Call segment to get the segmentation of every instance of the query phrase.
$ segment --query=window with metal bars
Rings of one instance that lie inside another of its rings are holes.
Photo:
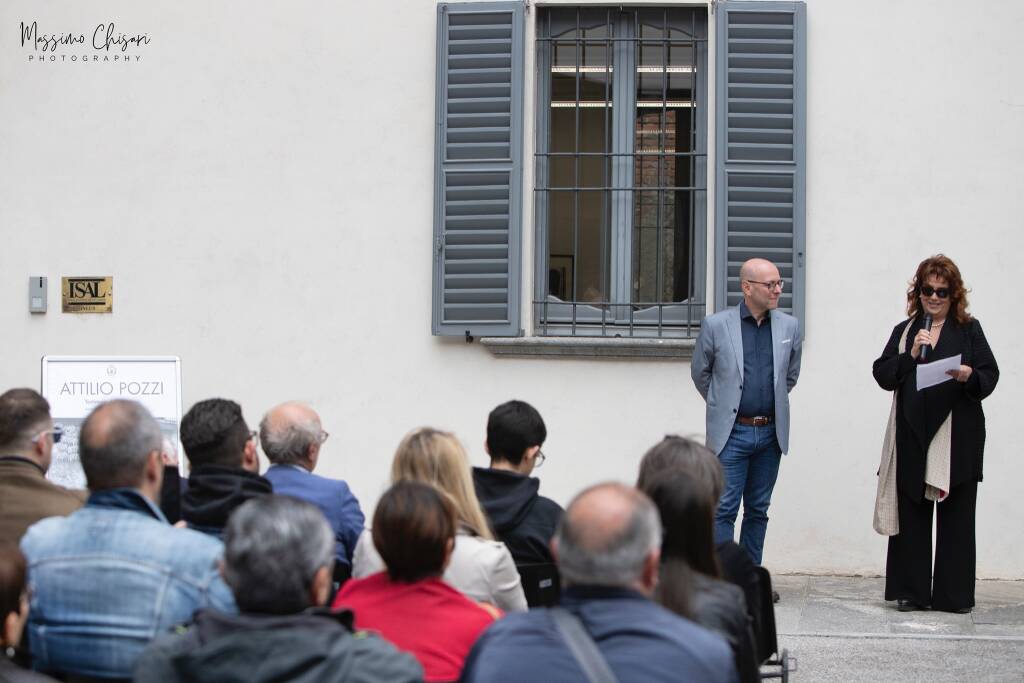
[[[538,105],[536,168],[537,278],[533,303],[536,334],[563,336],[695,337],[706,309],[707,15],[704,8],[590,8],[542,8],[537,21]]]

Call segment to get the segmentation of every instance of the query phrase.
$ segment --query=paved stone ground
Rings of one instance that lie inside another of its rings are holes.
[[[971,614],[961,615],[927,611],[903,613],[896,611],[894,602],[883,601],[883,579],[877,578],[788,575],[772,577],[782,600],[775,606],[779,645],[796,658],[797,670],[790,674],[790,680],[801,683],[840,681],[922,682],[1003,681],[1024,682],[1024,581],[979,581],[976,587],[976,607]]]

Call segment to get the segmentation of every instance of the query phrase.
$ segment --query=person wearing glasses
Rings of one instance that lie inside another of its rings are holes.
[[[734,539],[735,520],[742,500],[744,511],[739,543],[748,553],[755,564],[761,564],[768,519],[767,513],[783,453],[789,450],[789,393],[798,381],[801,358],[801,331],[796,318],[777,309],[785,285],[776,266],[765,259],[755,258],[744,262],[739,272],[743,296],[738,306],[704,317],[696,343],[691,368],[691,378],[706,403],[706,445],[719,457],[725,478],[724,487],[715,515],[715,544]]]
[[[276,493],[296,497],[316,505],[326,517],[334,533],[335,543],[334,581],[341,584],[350,576],[354,549],[365,524],[365,517],[358,500],[345,481],[315,475],[314,471],[320,459],[322,447],[329,434],[323,430],[319,415],[311,408],[299,402],[287,402],[273,408],[261,419],[259,432],[262,448],[272,465],[264,475],[272,484]]]
[[[53,445],[61,440],[64,430],[52,423],[49,404],[40,394],[30,388],[14,388],[0,395],[0,541],[18,542],[30,526],[41,519],[53,516],[65,516],[80,508],[84,503],[88,492],[68,490],[49,481],[44,477],[51,463]]]
[[[258,432],[250,430],[243,416],[240,405],[230,400],[215,398],[198,402],[183,416],[180,427],[180,436],[190,467],[187,487],[182,496],[181,505],[182,518],[188,527],[220,538],[232,512],[249,499],[274,493],[271,483],[259,474],[259,462],[257,448]]]
[[[895,326],[880,357],[873,363],[873,375],[880,387],[894,394],[879,476],[874,525],[877,532],[889,536],[886,571],[885,600],[896,600],[900,612],[925,608],[966,614],[973,608],[975,591],[975,513],[977,485],[981,480],[986,421],[981,402],[995,389],[999,376],[998,366],[979,322],[968,311],[968,300],[960,271],[953,261],[941,254],[921,261],[907,292],[907,319]],[[920,365],[958,357],[959,363],[948,371],[948,381],[918,389],[917,369]],[[936,545],[932,569],[932,516],[937,506]]]
[[[473,467],[473,479],[476,493],[498,539],[506,544],[517,565],[554,562],[549,545],[563,511],[557,503],[539,494],[540,480],[530,475],[544,463],[545,457],[541,448],[547,436],[545,423],[537,410],[525,401],[511,400],[496,407],[488,416],[485,448],[490,457],[489,468]]]

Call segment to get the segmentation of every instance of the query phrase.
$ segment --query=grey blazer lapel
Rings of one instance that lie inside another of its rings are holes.
[[[733,348],[735,359],[737,363],[739,377],[742,382],[743,378],[744,363],[740,314],[738,306],[729,309],[729,316],[727,320],[728,334],[729,339]]]
[[[789,330],[783,328],[783,321],[780,314],[776,309],[770,311],[772,329],[773,351],[773,381],[777,385],[781,374],[785,372],[782,367],[782,361],[786,356],[786,352],[790,350],[792,342],[791,336]],[[783,341],[788,341],[784,345]]]

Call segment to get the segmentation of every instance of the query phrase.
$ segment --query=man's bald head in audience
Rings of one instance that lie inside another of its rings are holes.
[[[630,587],[649,594],[656,584],[661,538],[661,527],[657,510],[645,495],[633,488],[617,483],[605,483],[588,488],[574,498],[562,519],[552,544],[561,575],[567,584]]]
[[[299,402],[287,402],[270,409],[260,422],[260,439],[264,452],[272,464],[289,465],[297,465],[312,471],[317,464],[321,445],[326,436],[322,429],[320,418],[312,408]]]
[[[137,402],[126,400],[113,400],[100,405],[91,412],[82,425],[79,441],[80,458],[89,489],[94,491],[118,488],[137,488],[148,494],[155,487],[154,497],[159,492],[162,473],[161,451],[163,438],[158,424],[146,408]]]

